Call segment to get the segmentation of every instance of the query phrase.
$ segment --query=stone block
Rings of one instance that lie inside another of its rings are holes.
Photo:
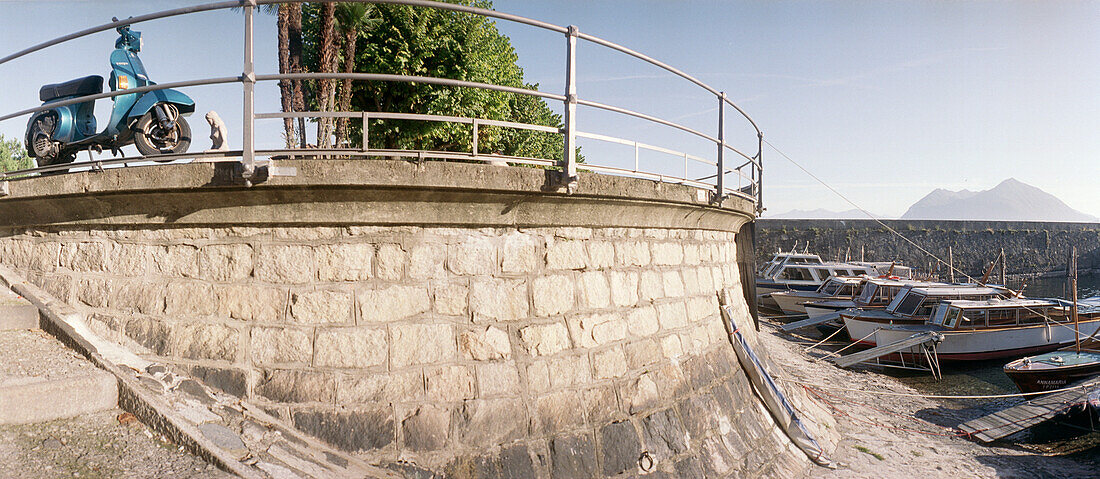
[[[683,479],[706,479],[706,476],[703,471],[699,459],[695,456],[688,456],[674,463],[674,472],[675,477]]]
[[[451,420],[451,413],[449,409],[433,405],[420,405],[401,420],[401,424],[404,448],[415,451],[432,451],[441,449],[446,445],[449,435]]]
[[[81,278],[76,284],[75,293],[75,297],[78,302],[91,307],[100,308],[107,307],[109,303],[108,299],[110,295],[111,289],[107,280],[98,278]]]
[[[149,245],[126,243],[112,243],[108,256],[106,270],[116,275],[132,277],[144,276],[147,271],[153,270],[152,266],[156,253],[162,250],[158,247]]]
[[[658,462],[665,461],[675,456],[689,451],[690,436],[674,410],[670,408],[652,414],[640,421],[644,446],[654,457]]]
[[[597,477],[600,473],[596,458],[595,443],[588,434],[579,434],[570,436],[554,436],[550,442],[550,452],[551,476],[557,478],[586,478]]]
[[[476,365],[476,371],[478,387],[478,395],[482,397],[503,396],[516,396],[520,394],[520,387],[518,371],[515,363],[510,361],[480,364]]]
[[[693,265],[697,265],[701,262],[699,245],[695,244],[683,244],[683,260],[684,264]]]
[[[335,393],[335,382],[332,374],[319,372],[288,370],[265,370],[262,379],[256,387],[257,393],[266,398],[276,402],[296,403],[313,401],[317,402],[332,403]]]
[[[611,242],[603,241],[589,241],[587,245],[588,247],[588,256],[587,269],[606,269],[614,266],[615,260],[615,251],[614,246]]]
[[[203,384],[226,393],[243,398],[247,395],[248,387],[248,371],[234,368],[225,368],[201,366],[191,366],[190,371],[191,375],[200,380]]]
[[[632,415],[636,415],[655,406],[661,397],[659,393],[658,387],[651,373],[646,373],[635,379],[622,383],[620,395],[622,399],[625,410]]]
[[[536,316],[549,316],[564,313],[572,310],[575,304],[574,293],[574,283],[572,277],[567,275],[554,275],[535,278],[532,287],[532,295],[534,312]]]
[[[349,368],[363,368],[385,364],[388,354],[388,348],[385,329],[360,328],[330,328],[318,329],[315,344],[314,365],[318,367]]]
[[[170,330],[166,324],[150,318],[136,317],[126,321],[124,328],[124,334],[143,347],[160,356],[165,356],[169,354],[170,336]]]
[[[336,227],[308,226],[293,226],[291,227],[273,227],[269,229],[275,239],[301,241],[315,241],[322,240],[329,241],[337,237],[341,234],[341,229]]]
[[[511,346],[507,331],[489,325],[487,328],[462,332],[459,336],[458,348],[466,358],[481,361],[485,361],[511,358]]]
[[[397,244],[388,243],[379,245],[376,258],[376,276],[380,279],[390,281],[398,281],[402,279],[404,273],[406,257],[406,252]],[[417,274],[427,274],[421,268],[425,268],[430,264],[437,264],[422,257],[418,257],[419,263]],[[441,271],[442,265],[442,259],[438,259],[438,267]],[[420,256],[430,253],[425,251]],[[433,271],[433,269],[427,269],[427,271]]]
[[[350,293],[341,291],[320,291],[302,291],[292,292],[290,296],[290,311],[293,322],[300,324],[315,324],[352,323],[352,301]]]
[[[170,245],[168,246],[158,246],[153,249],[153,259],[154,271],[163,276],[178,278],[195,278],[199,277],[198,248],[191,245]]]
[[[466,284],[456,283],[436,285],[433,290],[434,304],[434,309],[438,314],[459,316],[467,314],[467,307],[469,300],[469,288]]]
[[[577,270],[582,269],[588,264],[588,258],[582,241],[557,240],[555,241],[548,241],[546,253],[546,264],[548,269],[555,270]]]
[[[683,248],[681,244],[676,242],[661,242],[652,244],[652,263],[658,265],[679,265],[683,263]]]
[[[597,313],[599,314],[577,315],[568,317],[567,322],[573,341],[578,347],[591,348],[626,338],[626,324],[619,313]]]
[[[591,381],[591,364],[588,359],[588,355],[579,354],[577,355],[566,355],[550,358],[548,365],[550,373],[550,383],[552,388],[559,388],[577,386],[586,384]]]
[[[692,268],[682,269],[680,273],[682,277],[683,287],[685,295],[690,296],[698,295],[704,292],[700,287],[700,283],[698,279],[697,270]]]
[[[476,236],[467,236],[463,242],[449,245],[447,249],[447,268],[456,275],[464,275],[487,276],[495,273],[497,261],[496,254],[496,247],[488,237]]]
[[[30,269],[41,272],[55,272],[58,268],[59,258],[62,248],[61,243],[53,242],[35,242],[30,245],[29,252],[30,256],[26,266]],[[111,267],[108,262],[107,268]]]
[[[538,393],[548,391],[551,387],[549,360],[536,360],[527,365],[526,370],[528,389],[533,392]]]
[[[599,430],[600,440],[599,456],[602,467],[602,473],[606,476],[613,476],[624,472],[636,470],[641,451],[640,441],[632,423],[628,421],[610,423]]]
[[[455,457],[444,469],[442,476],[430,476],[434,477],[461,477],[495,479],[535,479],[539,477],[535,472],[535,465],[527,445],[519,444],[502,448],[499,454],[489,454],[477,456],[468,455]],[[415,477],[411,474],[405,473],[405,477]]]
[[[633,306],[638,302],[639,296],[639,276],[637,272],[627,272],[613,271],[609,273],[611,300],[615,306]]]
[[[527,326],[519,330],[520,337],[525,347],[530,354],[538,356],[552,355],[569,348],[570,344],[568,332],[567,328],[563,324],[557,322],[553,323]]]
[[[710,268],[695,268],[698,285],[698,289],[701,294],[713,295],[714,291],[717,289],[714,283]]]
[[[616,346],[603,351],[592,353],[592,363],[595,379],[607,379],[621,377],[627,370],[625,355],[621,347]]]
[[[163,285],[141,280],[118,280],[111,282],[115,292],[109,301],[113,308],[124,311],[153,315],[162,313],[164,309],[164,302]]]
[[[234,319],[267,323],[277,322],[282,319],[287,300],[288,294],[286,290],[277,288],[257,285],[228,285],[218,288],[219,311]]]
[[[417,364],[430,364],[448,361],[456,356],[457,350],[455,334],[453,326],[445,324],[393,324],[391,328],[390,359],[392,367],[400,367]]]
[[[660,346],[656,340],[652,339],[646,339],[628,343],[624,346],[628,367],[632,369],[639,369],[660,362],[663,358]]]
[[[509,280],[488,279],[484,280],[475,280],[470,286],[470,311],[474,322],[478,323],[490,321],[512,321],[528,317],[530,309],[528,301],[526,284],[524,280]]]
[[[317,266],[318,278],[321,282],[358,281],[366,280],[373,277],[373,263],[374,249],[373,245],[366,243],[343,243],[317,246],[314,250],[314,254]]]
[[[77,272],[101,272],[106,270],[109,251],[110,247],[108,243],[92,242],[75,242],[62,245],[60,252],[60,267]],[[35,263],[33,246],[29,246],[28,259],[25,263],[29,266]]]
[[[647,243],[640,241],[627,241],[614,244],[615,254],[615,258],[617,265],[624,267],[638,266],[641,267],[648,266],[651,262],[651,254]]]
[[[717,297],[713,295],[708,295],[690,298],[687,303],[688,317],[690,321],[697,322],[720,315]],[[720,327],[722,321],[715,321]]]
[[[590,425],[601,425],[616,419],[620,416],[620,410],[618,404],[617,388],[611,386],[601,386],[583,390],[583,394],[587,418]]]
[[[308,365],[313,357],[313,345],[312,336],[309,330],[289,328],[267,327],[252,327],[251,332],[251,353],[252,365],[267,366],[288,363],[296,363]]]
[[[725,475],[736,465],[735,460],[719,438],[714,437],[710,437],[703,440],[700,456],[703,468],[707,477],[720,477]]]
[[[288,245],[268,244],[260,247],[256,253],[255,273],[257,278],[265,282],[283,284],[296,284],[309,283],[315,280],[314,253],[312,247],[301,245]]]
[[[670,330],[685,327],[688,323],[686,305],[682,300],[676,302],[661,304],[656,307],[657,311],[658,320],[661,326],[665,330]]]
[[[428,399],[437,402],[452,402],[475,398],[475,377],[473,372],[469,367],[453,365],[452,366],[430,367],[425,370],[425,375]]]
[[[218,304],[216,294],[212,285],[202,282],[172,282],[166,287],[165,314],[171,317],[182,319],[189,319],[194,316],[210,316],[216,313]]]
[[[221,324],[197,323],[174,323],[170,329],[170,352],[175,356],[190,359],[207,359],[231,361],[235,361],[241,348],[241,334],[239,330]]]
[[[523,437],[527,420],[526,410],[519,399],[475,399],[466,401],[459,407],[455,415],[455,423],[459,442],[464,445],[476,448],[488,447],[509,442]]]
[[[603,272],[595,271],[580,274],[580,287],[582,304],[586,307],[591,308],[604,308],[610,306],[610,290],[607,275]]]
[[[536,406],[537,416],[530,426],[531,435],[552,435],[585,424],[583,398],[580,392],[565,390],[555,392],[536,398]]]
[[[652,301],[656,299],[664,297],[663,281],[660,273],[655,271],[641,271],[639,279],[639,298],[644,301]]]
[[[344,451],[353,452],[369,451],[384,448],[395,442],[395,429],[393,411],[387,405],[368,408],[329,410],[304,410],[294,411],[292,415],[294,424],[297,428],[326,442]]]
[[[538,267],[539,260],[536,241],[531,235],[519,233],[511,233],[504,236],[502,245],[500,250],[501,270],[505,274],[534,272]]]
[[[364,376],[341,376],[338,380],[336,395],[337,403],[342,404],[356,404],[380,402],[404,402],[420,400],[424,398],[426,389],[423,374],[419,369],[397,372],[373,374]]]
[[[368,323],[395,321],[426,312],[430,309],[427,287],[423,286],[413,286],[393,285],[377,289],[365,289],[358,292],[357,298],[361,321]]]
[[[626,318],[627,332],[636,337],[648,337],[658,332],[660,327],[656,310],[653,306],[646,306],[633,309],[627,314]]]
[[[679,298],[684,296],[685,294],[684,284],[681,275],[679,271],[669,271],[661,274],[662,289],[663,289],[665,297],[674,298]]]
[[[667,239],[670,237],[669,230],[665,229],[655,228],[647,228],[642,231],[644,237],[652,239]]]
[[[441,278],[446,275],[444,267],[448,254],[447,245],[441,243],[430,242],[415,245],[409,249],[409,259],[408,274],[410,278],[418,279]]]
[[[684,354],[680,338],[676,333],[662,337],[660,340],[661,351],[665,358],[672,359],[678,358]]]
[[[242,280],[251,277],[253,272],[253,247],[248,244],[223,244],[217,245],[213,244],[204,246],[199,251],[199,270],[200,278],[209,281],[221,282]]]

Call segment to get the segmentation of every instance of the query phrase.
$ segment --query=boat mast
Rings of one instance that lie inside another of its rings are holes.
[[[1075,338],[1075,345],[1076,353],[1080,355],[1080,344],[1079,323],[1077,302],[1078,298],[1077,293],[1077,251],[1074,245],[1071,254],[1071,258],[1069,268],[1069,287],[1071,291],[1072,298],[1071,309],[1071,314],[1074,322]]]
[[[948,248],[949,274],[950,276],[950,283],[955,283],[955,270],[953,262],[953,253],[952,248],[950,245]]]

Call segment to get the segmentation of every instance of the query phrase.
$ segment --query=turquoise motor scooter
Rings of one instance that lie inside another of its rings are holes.
[[[79,151],[109,149],[117,156],[123,146],[134,144],[142,156],[186,152],[191,142],[191,129],[184,118],[195,111],[195,103],[190,97],[176,90],[166,89],[115,96],[109,122],[103,131],[97,133],[97,121],[94,115],[94,101],[80,102],[35,113],[29,120],[25,137],[25,145],[28,152],[42,166],[72,162]],[[138,55],[143,44],[140,32],[132,31],[128,24],[115,28],[120,35],[110,56],[112,70],[108,84],[112,92],[153,85]],[[46,105],[89,95],[100,94],[103,90],[103,78],[97,74],[57,84],[45,85],[40,90],[40,100]]]

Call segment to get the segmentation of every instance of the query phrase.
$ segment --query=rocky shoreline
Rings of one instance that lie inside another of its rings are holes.
[[[781,369],[772,373],[786,391],[809,386],[806,393],[823,408],[832,412],[841,440],[830,457],[838,466],[835,470],[818,467],[806,471],[805,478],[856,478],[911,477],[934,478],[981,477],[995,478],[1070,477],[1096,477],[1100,468],[1100,461],[1086,453],[1072,456],[1058,456],[1007,443],[981,444],[956,435],[951,428],[971,417],[973,410],[961,409],[956,403],[919,397],[888,396],[874,393],[883,391],[921,396],[921,392],[888,375],[872,370],[844,370],[822,359],[825,353],[817,350],[805,353],[802,346],[768,325],[763,325],[758,338]]]

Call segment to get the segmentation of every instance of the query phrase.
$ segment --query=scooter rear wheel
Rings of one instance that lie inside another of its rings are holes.
[[[162,154],[183,153],[188,150],[191,140],[191,130],[184,117],[177,117],[171,128],[167,129],[161,127],[151,111],[142,117],[135,125],[134,138],[134,143],[139,152],[144,156]]]

